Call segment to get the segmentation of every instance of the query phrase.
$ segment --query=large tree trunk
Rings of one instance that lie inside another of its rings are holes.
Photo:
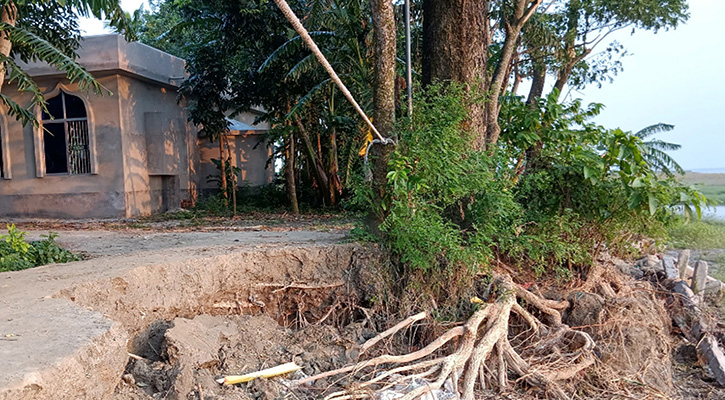
[[[9,2],[6,6],[2,8],[0,19],[1,22],[12,26],[15,26],[17,19],[17,9],[14,2]],[[0,35],[0,53],[6,57],[9,57],[12,48],[12,44],[7,33]],[[0,93],[4,84],[6,70],[5,69],[5,65],[3,62],[0,66]]]
[[[457,0],[423,0],[423,60],[422,77],[424,85],[439,81],[449,81],[464,84],[473,95],[482,96],[488,89],[486,71],[487,53],[489,42],[489,20],[488,15],[490,0],[473,1]],[[466,127],[477,134],[473,146],[478,149],[485,147],[486,129],[486,117],[484,104],[475,103],[470,106],[469,118],[466,122]]]
[[[371,0],[371,8],[374,31],[374,50],[375,56],[373,93],[374,97],[374,103],[373,120],[376,127],[381,134],[386,137],[391,134],[395,120],[395,73],[396,51],[396,31],[393,6],[391,0]]]
[[[375,58],[374,71],[374,84],[373,88],[374,102],[373,120],[375,126],[380,134],[385,137],[392,136],[395,120],[395,73],[396,51],[396,31],[393,6],[391,0],[370,0],[370,5],[374,31],[374,54]],[[382,201],[387,178],[387,165],[390,154],[393,150],[393,146],[380,143],[372,146],[371,150],[374,197],[374,201],[378,202]]]

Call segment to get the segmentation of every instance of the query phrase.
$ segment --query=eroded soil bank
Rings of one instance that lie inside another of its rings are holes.
[[[343,234],[298,231],[269,234],[262,232],[227,232],[195,233],[177,239],[181,244],[169,245],[169,234],[134,233],[139,247],[133,248],[133,241],[127,242],[127,251],[124,255],[101,254],[81,262],[43,267],[30,270],[0,274],[0,333],[4,339],[0,343],[0,399],[110,398],[123,375],[129,359],[128,353],[141,349],[151,325],[181,317],[192,318],[200,314],[268,314],[281,321],[294,318],[300,308],[288,309],[273,302],[280,296],[269,297],[275,291],[293,284],[325,287],[328,298],[332,290],[345,289],[346,273],[362,249],[359,245],[342,243]],[[150,241],[168,243],[160,249],[141,245]],[[83,235],[124,235],[114,232],[84,232]],[[72,242],[72,235],[64,235],[64,240]]]
[[[395,324],[397,320],[384,321],[377,316],[370,317],[371,310],[360,306],[359,300],[370,300],[370,294],[360,290],[360,282],[373,279],[369,275],[361,279],[359,273],[353,281],[356,286],[342,285],[337,288],[305,285],[291,285],[271,290],[264,299],[287,311],[264,314],[258,309],[255,315],[236,315],[250,311],[230,309],[227,315],[204,315],[161,322],[150,330],[153,334],[144,336],[145,343],[129,361],[114,394],[114,400],[144,400],[160,398],[203,399],[321,399],[336,392],[376,399],[396,398],[411,388],[390,383],[387,396],[371,392],[386,385],[371,386],[365,390],[356,387],[356,383],[390,370],[391,365],[317,380],[312,385],[300,387],[294,385],[295,380],[357,363],[384,354],[407,354],[420,349],[430,342],[433,329],[422,327],[402,331],[399,336],[384,341],[361,359],[361,347],[382,330]],[[570,305],[561,315],[568,326],[585,331],[595,340],[597,360],[593,366],[563,383],[570,393],[579,393],[575,398],[700,399],[725,398],[725,392],[699,364],[694,347],[680,338],[667,311],[667,297],[658,296],[657,275],[645,275],[634,265],[620,260],[600,259],[602,288],[585,288],[573,282],[550,291],[549,298],[565,294]],[[243,374],[286,363],[292,361],[303,367],[301,371],[281,378],[257,380],[236,386],[221,386],[214,380],[220,376]],[[478,390],[477,399],[546,399],[546,394],[521,383],[515,383],[504,391],[496,389]],[[525,335],[525,320],[514,319],[509,330],[512,343],[521,348],[536,345],[517,340],[516,335]],[[450,390],[440,390],[431,399],[457,399]],[[375,264],[369,257],[364,263],[374,272]],[[542,291],[534,285],[530,289],[533,293]],[[450,350],[444,347],[439,353],[444,354]]]
[[[198,232],[137,232],[86,231],[62,233],[63,243],[92,257],[85,261],[0,275],[0,360],[0,399],[106,399],[121,400],[176,399],[318,399],[334,391],[354,390],[356,378],[375,376],[379,369],[316,380],[313,385],[294,389],[290,380],[360,362],[360,349],[366,341],[405,316],[391,317],[373,309],[380,301],[380,251],[343,242],[343,233],[294,231]],[[685,342],[667,313],[668,301],[655,281],[649,280],[632,263],[600,259],[601,273],[595,286],[585,288],[581,277],[567,283],[529,285],[527,290],[549,299],[570,303],[562,313],[563,323],[588,333],[596,341],[595,364],[561,385],[581,398],[675,398],[698,399],[725,398],[725,393],[698,364],[693,344]],[[361,359],[384,354],[407,354],[420,349],[451,325],[432,319],[381,342]],[[296,375],[224,387],[214,381],[220,375],[246,373],[292,361],[304,367]],[[547,396],[510,376],[507,390],[480,390],[476,398],[543,398]],[[514,316],[511,321],[512,343],[525,354],[526,342],[515,337],[526,333],[526,321]]]

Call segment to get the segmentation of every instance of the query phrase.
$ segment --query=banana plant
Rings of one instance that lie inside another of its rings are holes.
[[[644,128],[633,134],[642,140],[642,146],[644,150],[644,159],[657,171],[663,173],[670,177],[674,177],[676,173],[682,176],[686,171],[665,151],[673,151],[681,149],[681,145],[664,141],[660,139],[656,139],[644,140],[655,134],[670,131],[674,129],[674,125],[659,123]]]

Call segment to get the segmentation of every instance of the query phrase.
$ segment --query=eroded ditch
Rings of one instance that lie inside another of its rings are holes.
[[[185,256],[168,256],[120,266],[111,261],[27,271],[14,282],[14,287],[24,287],[30,282],[43,282],[43,292],[55,294],[27,306],[26,314],[58,304],[75,308],[71,316],[102,319],[86,344],[76,346],[24,377],[14,386],[0,386],[0,399],[53,399],[76,398],[101,399],[210,399],[323,398],[329,387],[346,387],[340,377],[317,381],[314,387],[288,392],[285,379],[261,380],[239,386],[221,386],[213,380],[219,375],[245,373],[292,361],[304,367],[298,374],[312,375],[358,361],[358,347],[375,334],[374,326],[383,327],[384,321],[370,321],[366,310],[382,278],[375,270],[383,255],[355,244],[327,244],[322,245],[276,246],[261,248],[220,248],[214,251],[194,250]],[[614,365],[611,376],[639,376],[653,386],[663,382],[662,392],[671,391],[668,349],[669,318],[658,319],[629,304],[642,304],[648,309],[662,311],[647,284],[624,280],[619,288],[629,293],[624,300],[585,302],[589,297],[576,294],[563,318],[571,326],[590,327],[600,350],[600,362],[629,360],[628,365]],[[634,349],[653,349],[653,338],[639,335],[643,328],[655,328],[666,345],[652,354],[644,354],[648,362],[633,361]],[[407,354],[422,342],[411,341],[392,351]],[[31,343],[29,328],[16,343]],[[657,360],[665,369],[652,368],[650,360]],[[610,321],[616,334],[606,333]],[[598,366],[590,377],[605,370]],[[68,331],[69,325],[64,325],[55,331]],[[699,391],[689,398],[702,398]]]
[[[283,362],[296,361],[306,368],[301,373],[311,373],[347,363],[356,356],[351,350],[375,333],[362,322],[364,316],[357,306],[365,302],[364,289],[359,283],[375,252],[355,244],[326,244],[256,249],[174,259],[169,262],[126,269],[102,279],[88,280],[60,290],[53,297],[99,313],[112,322],[109,330],[51,368],[25,379],[21,389],[0,390],[0,398],[60,398],[163,399],[271,398],[282,389],[266,387],[272,381],[256,383],[246,388],[222,387],[213,380],[219,374],[241,374]]]
[[[252,283],[247,290],[213,296],[218,298],[211,308],[191,318],[178,317],[171,320],[157,320],[135,336],[129,344],[129,361],[114,392],[114,400],[166,398],[173,399],[270,399],[280,397],[289,392],[284,380],[258,380],[242,386],[221,386],[214,379],[226,375],[239,375],[293,361],[304,368],[290,377],[311,375],[356,361],[360,345],[377,334],[370,323],[360,311],[360,305],[365,299],[356,280],[362,267],[359,253],[352,253],[349,268],[344,270],[340,280],[331,282],[296,281],[288,283]],[[317,393],[309,393],[309,398],[317,398]],[[323,382],[318,382],[318,387],[328,386]]]

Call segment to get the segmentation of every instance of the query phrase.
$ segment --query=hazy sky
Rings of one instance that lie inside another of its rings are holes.
[[[595,86],[590,87],[581,92],[573,92],[569,96],[582,98],[587,102],[602,102],[607,106],[596,122],[608,127],[636,131],[644,127],[661,122],[675,125],[675,130],[659,135],[660,139],[684,145],[682,149],[671,154],[685,169],[725,168],[725,34],[720,30],[725,14],[725,0],[690,0],[690,19],[675,30],[661,31],[655,34],[641,30],[630,36],[631,30],[624,30],[612,35],[612,40],[617,40],[624,45],[630,55],[623,60],[624,71],[600,89]],[[82,26],[88,34],[103,33],[103,23],[99,21],[85,21]],[[141,0],[122,0],[123,7],[128,11],[136,10],[145,1]]]
[[[611,84],[604,84],[602,88],[590,87],[579,93],[571,93],[575,97],[581,97],[587,102],[599,102],[607,105],[597,122],[608,127],[619,127],[625,130],[636,131],[646,126],[661,122],[675,125],[675,130],[657,136],[666,141],[682,144],[683,148],[671,154],[685,169],[725,168],[725,36],[720,29],[725,15],[725,0],[690,0],[690,19],[675,30],[661,31],[656,34],[642,31],[630,36],[631,31],[620,32],[614,37],[632,54],[623,60],[624,71],[619,74]]]

